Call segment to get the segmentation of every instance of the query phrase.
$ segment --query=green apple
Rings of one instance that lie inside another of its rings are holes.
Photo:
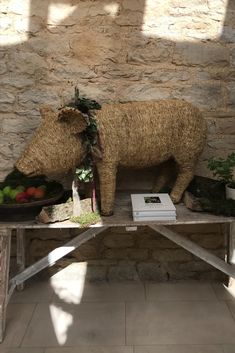
[[[16,189],[12,189],[9,194],[9,196],[12,200],[16,200],[15,199],[17,195],[18,194],[22,191]]]
[[[18,190],[20,192],[24,192],[25,191],[25,187],[22,185],[20,185],[16,187],[15,190]]]
[[[2,191],[4,192],[2,193],[6,196],[10,196],[11,190],[12,190],[10,186],[5,186]]]

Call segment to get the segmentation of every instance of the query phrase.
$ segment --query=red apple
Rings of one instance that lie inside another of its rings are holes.
[[[41,187],[39,187],[35,190],[34,197],[36,199],[42,199],[45,195],[45,189]]]
[[[34,197],[34,196],[36,189],[35,187],[28,187],[26,190],[26,194],[29,196]]]
[[[26,200],[27,203],[28,199],[28,196],[26,192],[21,192],[17,194],[15,198],[16,200],[16,202],[21,202],[19,203],[23,202],[20,200]]]

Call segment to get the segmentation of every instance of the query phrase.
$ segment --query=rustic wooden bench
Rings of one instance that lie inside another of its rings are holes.
[[[230,277],[235,279],[235,218],[229,217],[217,216],[205,213],[196,213],[189,210],[183,205],[177,205],[177,221],[151,222],[133,222],[131,211],[130,195],[126,193],[119,193],[116,198],[114,215],[110,217],[103,217],[101,223],[85,228],[83,232],[62,246],[55,249],[46,256],[34,264],[25,269],[25,230],[30,229],[51,229],[74,228],[80,228],[78,224],[68,221],[49,224],[41,224],[34,222],[22,222],[0,223],[0,252],[1,256],[0,261],[0,342],[3,342],[6,320],[6,311],[9,300],[16,287],[22,288],[24,282],[45,268],[51,266],[57,261],[81,245],[105,230],[110,227],[126,227],[126,231],[136,231],[138,226],[147,226],[154,230],[155,232],[164,236],[221,271]],[[191,224],[221,224],[225,225],[224,230],[228,238],[227,255],[225,261],[217,257],[213,254],[176,232],[166,227],[172,225],[188,225]],[[11,240],[12,231],[16,231],[17,241],[17,262],[19,269],[19,273],[10,279],[9,272]]]

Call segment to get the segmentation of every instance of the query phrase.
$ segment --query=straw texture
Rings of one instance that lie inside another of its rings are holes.
[[[139,168],[156,165],[173,158],[177,165],[178,173],[176,181],[171,194],[171,198],[175,203],[179,202],[184,191],[193,177],[196,163],[205,143],[206,135],[206,124],[197,108],[182,100],[161,100],[159,101],[133,102],[128,103],[104,104],[101,110],[97,110],[95,113],[103,155],[101,160],[96,162],[99,176],[101,197],[101,210],[104,215],[112,215],[115,191],[117,166]],[[42,124],[37,131],[33,139],[16,165],[19,170],[27,174],[33,173],[40,174],[71,169],[80,164],[85,155],[85,150],[79,133],[84,126],[84,118],[80,112],[69,112],[67,107],[58,114],[52,112],[50,108],[45,107],[40,111],[44,118]],[[168,175],[161,175],[158,187],[162,186]],[[163,168],[165,172],[168,168]]]

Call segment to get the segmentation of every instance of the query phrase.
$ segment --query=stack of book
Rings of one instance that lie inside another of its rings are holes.
[[[152,194],[131,194],[132,207],[133,217],[134,221],[157,221],[172,220],[176,220],[176,209],[168,194],[160,193],[156,194],[150,193]]]

